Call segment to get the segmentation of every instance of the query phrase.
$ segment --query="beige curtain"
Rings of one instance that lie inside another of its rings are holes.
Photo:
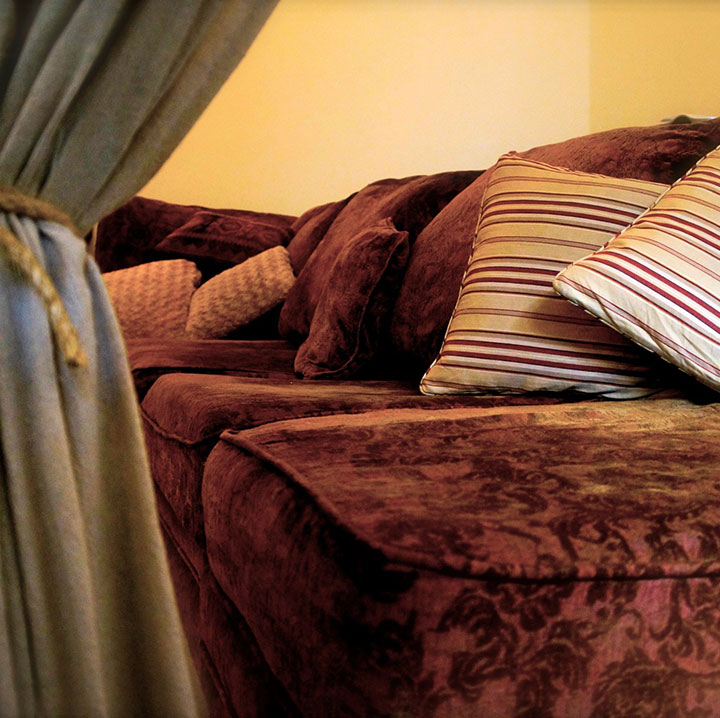
[[[193,716],[200,710],[165,562],[134,395],[120,335],[101,278],[83,243],[69,228],[50,220],[29,218],[24,211],[8,211],[0,193],[0,228],[29,249],[55,285],[87,358],[87,366],[71,367],[59,351],[49,323],[47,304],[0,249],[0,716]],[[63,209],[83,234],[101,216],[133,195],[157,170],[246,51],[277,0],[0,0],[0,184]]]

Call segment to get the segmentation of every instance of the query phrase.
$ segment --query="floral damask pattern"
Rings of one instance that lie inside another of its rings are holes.
[[[619,404],[438,410],[431,413],[405,409],[288,421],[240,432],[227,432],[208,460],[203,489],[209,559],[220,584],[253,629],[270,666],[304,714],[315,716],[386,716],[390,718],[705,718],[720,715],[720,500],[720,432],[716,407],[662,400]],[[325,675],[322,687],[312,678]]]
[[[461,629],[474,645],[472,649],[454,652],[446,680],[447,691],[436,715],[454,715],[453,704],[459,696],[465,704],[498,705],[498,692],[510,691],[515,702],[502,714],[519,718],[554,718],[558,716],[695,718],[715,716],[720,696],[720,638],[718,631],[720,588],[717,579],[673,582],[664,581],[660,591],[650,589],[655,601],[649,603],[646,590],[638,599],[637,591],[618,591],[612,581],[586,585],[574,583],[528,587],[516,584],[501,588],[463,589],[438,621],[437,632]],[[575,619],[578,599],[595,610]],[[615,660],[607,660],[616,643],[622,638],[625,646]],[[531,625],[525,619],[530,612],[538,619]]]

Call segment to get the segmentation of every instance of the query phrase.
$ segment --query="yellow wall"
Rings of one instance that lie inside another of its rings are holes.
[[[591,0],[590,124],[593,131],[621,126],[652,124],[664,118],[682,113],[705,115],[720,115],[720,54],[717,47],[720,34],[720,3],[716,0]]]
[[[486,167],[505,151],[559,140],[589,131],[589,88],[588,84],[590,0],[282,0],[241,64],[167,164],[140,194],[176,202],[294,213],[343,196],[380,177]]]

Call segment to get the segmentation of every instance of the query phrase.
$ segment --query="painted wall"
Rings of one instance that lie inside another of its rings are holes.
[[[683,113],[706,115],[720,115],[720,55],[717,50],[720,33],[720,4],[715,0],[591,0],[590,82],[590,124],[593,131],[622,126],[653,124],[663,118]]]
[[[590,0],[282,0],[239,67],[175,153],[141,194],[175,202],[296,213],[321,203],[342,197],[378,178],[449,170],[487,167],[504,151],[555,141],[589,131]]]

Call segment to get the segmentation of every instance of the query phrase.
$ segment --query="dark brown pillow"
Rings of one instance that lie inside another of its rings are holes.
[[[331,268],[310,327],[309,336],[299,348],[295,361],[295,372],[306,378],[345,378],[355,375],[378,359],[390,315],[405,268],[409,252],[408,232],[397,230],[389,218],[371,227],[363,230],[346,242],[339,252]]]
[[[288,251],[293,269],[296,275],[300,272],[339,213],[352,198],[354,194],[346,199],[321,205],[308,210],[295,220],[291,227],[293,237],[288,246]]]
[[[97,228],[94,252],[95,259],[103,273],[152,261],[188,257],[178,252],[161,252],[156,248],[167,236],[190,220],[198,212],[207,211],[222,215],[238,217],[271,225],[282,231],[289,231],[296,218],[286,215],[230,209],[215,210],[195,205],[182,205],[138,196],[132,199],[102,219]],[[217,267],[217,272],[227,267],[226,263]]]
[[[292,237],[289,228],[258,219],[249,212],[239,216],[204,210],[197,212],[185,223],[173,231],[156,246],[157,251],[193,259],[211,259],[227,268],[241,263],[253,256],[279,245],[286,246]]]
[[[439,350],[457,298],[463,275],[471,249],[483,194],[490,174],[489,170],[451,201],[428,225],[414,243],[404,281],[392,316],[390,328],[392,344],[400,362],[417,378],[427,369]],[[534,148],[518,154],[523,157],[574,170],[622,178],[640,179],[669,184],[680,177],[697,161],[720,143],[720,119],[694,124],[623,128],[593,134],[554,144]]]
[[[281,310],[279,328],[281,336],[298,341],[307,337],[312,319],[330,269],[344,244],[362,230],[373,226],[389,217],[398,230],[408,232],[411,243],[436,214],[457,194],[467,187],[479,175],[478,171],[460,172],[382,180],[369,185],[356,194],[340,211],[302,269]],[[292,242],[288,249],[292,259]]]
[[[152,261],[158,258],[154,250],[158,243],[169,233],[189,219],[197,208],[140,197],[135,197],[102,219],[97,226],[94,254],[96,261],[103,272],[113,271]],[[161,258],[167,260],[167,255]]]

